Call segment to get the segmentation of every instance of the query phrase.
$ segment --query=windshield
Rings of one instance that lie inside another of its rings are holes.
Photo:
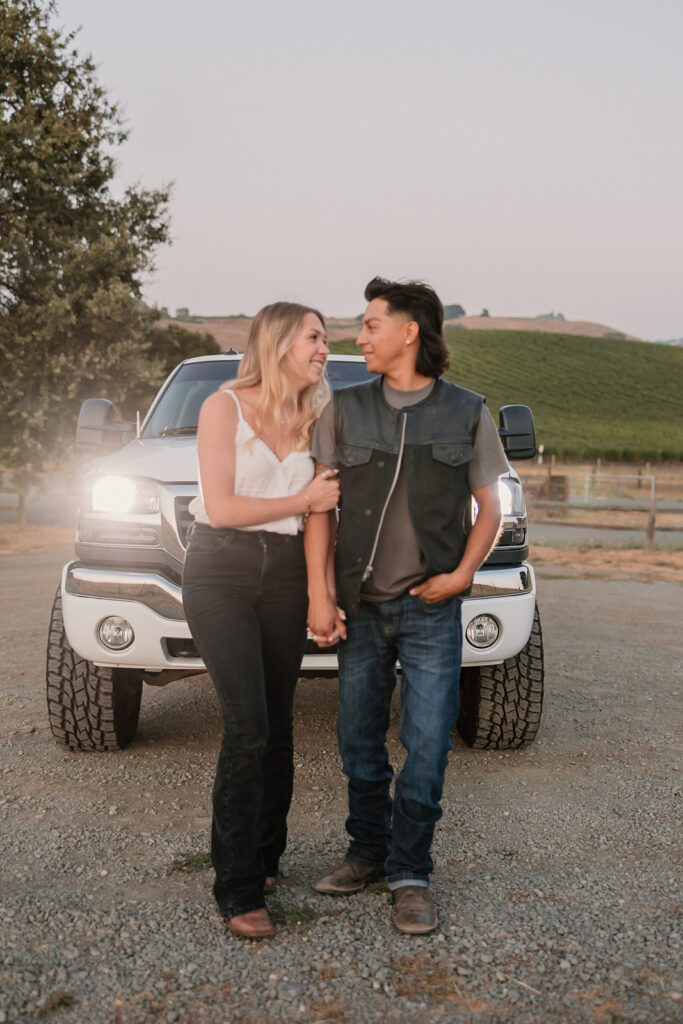
[[[236,377],[239,365],[238,359],[214,360],[184,364],[172,378],[160,397],[142,432],[142,437],[149,438],[156,437],[192,435],[196,433],[200,409],[205,399],[223,383]],[[326,373],[333,390],[370,379],[373,375],[368,372],[364,361],[337,360],[333,357],[327,360]]]
[[[143,437],[155,437],[196,433],[199,414],[203,401],[223,383],[236,377],[239,361],[226,359],[184,364],[172,379],[162,394],[142,432]]]
[[[369,380],[376,375],[369,373],[364,360],[354,361],[335,360],[333,356],[326,361],[325,372],[328,380],[333,391],[339,388]]]

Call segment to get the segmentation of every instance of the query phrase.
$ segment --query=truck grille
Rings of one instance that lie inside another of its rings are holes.
[[[194,521],[194,517],[189,511],[189,505],[194,496],[188,495],[186,496],[177,496],[175,499],[175,507],[176,525],[178,536],[183,548],[187,547],[189,531]]]

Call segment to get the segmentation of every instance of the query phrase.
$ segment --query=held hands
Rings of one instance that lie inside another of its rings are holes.
[[[340,487],[338,477],[338,471],[334,469],[328,469],[315,477],[304,493],[307,497],[309,505],[306,511],[311,512],[325,512],[336,507],[339,501],[340,493]]]
[[[309,595],[308,629],[310,637],[321,647],[333,646],[340,639],[346,639],[345,612],[336,606],[330,595],[326,593],[318,596]]]
[[[435,575],[422,583],[410,589],[410,594],[419,598],[424,602],[428,604],[438,603],[460,593],[469,587],[472,581],[472,576],[457,568],[453,573]]]

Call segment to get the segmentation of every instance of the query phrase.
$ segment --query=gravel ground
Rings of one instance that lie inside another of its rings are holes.
[[[54,549],[1,559],[4,677],[0,686],[1,792],[0,1024],[40,1020],[96,1024],[158,1022],[414,1022],[673,1022],[682,1020],[676,851],[681,783],[675,738],[681,716],[681,586],[583,579],[565,570],[541,569],[539,600],[546,640],[547,692],[542,730],[531,748],[509,753],[473,752],[456,740],[447,776],[443,819],[436,838],[433,889],[440,916],[439,931],[420,940],[401,936],[389,925],[390,903],[383,885],[344,900],[316,895],[309,884],[343,856],[344,780],[340,773],[334,736],[336,696],[334,681],[301,681],[298,695],[296,729],[297,779],[284,877],[271,906],[280,926],[274,941],[248,945],[227,935],[213,906],[206,860],[210,790],[220,730],[217,702],[206,676],[144,691],[139,737],[121,754],[70,753],[55,746],[46,723],[43,689],[44,649],[50,605],[66,550]],[[393,722],[390,748],[400,757]]]

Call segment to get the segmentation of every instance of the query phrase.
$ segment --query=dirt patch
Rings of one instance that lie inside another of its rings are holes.
[[[20,554],[31,551],[64,546],[73,542],[74,536],[74,531],[73,527],[30,525],[21,528],[16,524],[1,524],[0,529],[0,554]]]
[[[683,582],[683,551],[643,550],[639,549],[596,547],[585,545],[559,547],[535,544],[530,546],[530,561],[536,567],[549,566],[566,567],[572,569],[574,574],[587,577],[636,580],[644,582],[664,581],[671,582]]]

